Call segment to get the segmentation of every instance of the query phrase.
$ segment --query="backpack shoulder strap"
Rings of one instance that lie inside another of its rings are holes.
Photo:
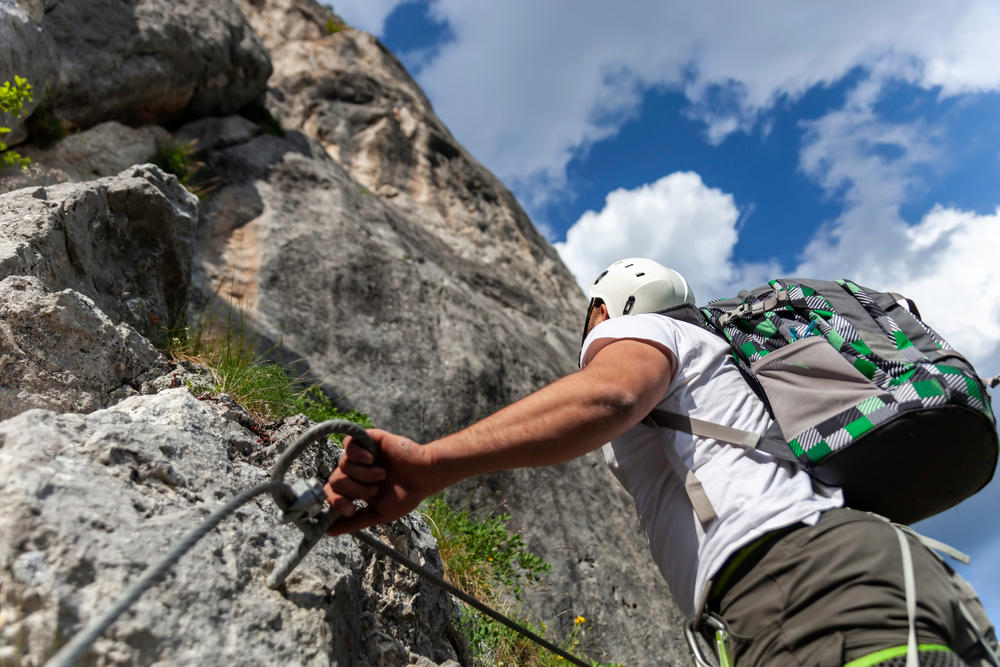
[[[697,436],[714,439],[745,448],[762,451],[781,459],[797,462],[797,459],[788,447],[775,422],[764,434],[744,430],[703,420],[657,408],[650,413],[644,421],[647,425],[673,429]]]
[[[707,320],[703,313],[697,306],[689,304],[682,304],[682,305],[658,311],[654,314],[664,315],[673,319],[689,323],[711,331],[717,333]]]

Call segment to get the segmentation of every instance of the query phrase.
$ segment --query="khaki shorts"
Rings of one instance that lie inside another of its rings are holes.
[[[750,569],[736,574],[712,607],[729,625],[735,662],[739,667],[799,665],[839,667],[853,660],[907,643],[908,631],[902,560],[897,535],[890,524],[867,513],[846,509],[826,511],[816,526],[803,526],[786,533],[753,552],[748,559]],[[908,534],[914,562],[917,594],[916,626],[919,643],[949,647],[971,665],[983,664],[983,650],[957,602],[961,599],[995,648],[995,632],[973,590],[932,552]]]

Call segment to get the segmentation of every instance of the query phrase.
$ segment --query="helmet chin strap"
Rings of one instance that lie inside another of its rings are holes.
[[[583,349],[583,345],[590,330],[591,329],[590,324],[591,319],[595,310],[604,304],[603,300],[598,298],[591,298],[586,315],[583,328],[583,333],[579,352],[582,353]],[[578,364],[581,362],[578,359]]]
[[[598,301],[597,299],[593,298],[590,301],[585,318],[583,328],[583,334],[581,339],[580,352],[582,352],[584,342],[589,331],[589,325],[592,314]]]

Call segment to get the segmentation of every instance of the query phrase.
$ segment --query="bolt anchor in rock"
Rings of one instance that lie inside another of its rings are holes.
[[[280,455],[272,471],[271,481],[279,484],[271,494],[282,513],[282,522],[295,524],[304,534],[297,548],[284,556],[268,578],[267,585],[273,589],[280,589],[291,572],[337,520],[341,515],[331,508],[324,512],[325,498],[322,482],[313,485],[303,482],[298,482],[289,487],[284,481],[285,475],[292,462],[308,444],[318,438],[337,433],[351,436],[355,442],[376,457],[377,447],[365,429],[359,425],[345,420],[329,420],[312,427]]]

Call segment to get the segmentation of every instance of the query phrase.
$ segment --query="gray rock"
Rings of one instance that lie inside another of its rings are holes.
[[[267,135],[205,156],[206,172],[217,180],[215,195],[205,202],[195,270],[203,289],[244,305],[259,332],[282,344],[290,357],[305,359],[333,396],[341,396],[371,412],[377,423],[390,424],[423,439],[462,426],[502,404],[513,400],[566,371],[575,352],[568,336],[547,320],[566,306],[557,297],[525,288],[497,267],[464,259],[425,228],[421,216],[406,215],[361,187],[315,143],[291,131],[283,139]]]
[[[5,597],[0,642],[20,665],[40,665],[78,630],[114,603],[148,566],[155,563],[210,512],[238,492],[268,479],[269,469],[230,459],[230,452],[252,442],[255,434],[222,416],[213,402],[197,400],[182,388],[134,398],[87,416],[34,410],[0,423],[0,467],[6,476],[0,492],[0,586]],[[266,576],[278,558],[297,544],[297,530],[277,523],[277,509],[266,495],[245,505],[204,538],[94,644],[88,659],[96,664],[382,665],[387,643],[400,650],[403,665],[422,655],[432,664],[458,658],[448,639],[447,598],[409,574],[364,552],[350,537],[322,540],[292,574],[281,593],[266,588]],[[441,566],[423,521],[414,515],[382,530],[382,539],[433,568]]]
[[[240,116],[227,116],[225,117],[208,117],[194,121],[184,126],[175,136],[175,141],[186,143],[193,142],[194,147],[202,151],[225,148],[229,146],[245,142],[262,133],[261,127],[247,119]]]
[[[92,300],[72,290],[48,292],[37,277],[9,276],[0,282],[0,420],[33,408],[43,408],[67,412],[92,412],[136,391],[148,374],[162,373],[163,359],[147,340],[126,324],[115,325],[97,308]]]
[[[572,319],[576,329],[584,297],[555,251],[538,232],[508,189],[472,157],[453,137],[434,112],[429,101],[398,60],[372,36],[345,25],[338,15],[314,0],[241,0],[241,7],[269,49],[275,71],[269,83],[268,106],[286,128],[297,129],[318,140],[327,152],[367,191],[389,199],[399,215],[419,219],[421,230],[434,235],[461,259],[474,264],[499,277],[497,285],[491,275],[479,289],[505,291],[512,287],[545,302],[547,318],[562,321]],[[327,21],[343,26],[339,32],[327,34]]]
[[[112,118],[131,125],[165,124],[178,119],[231,113],[262,96],[271,68],[266,51],[232,0],[135,0],[59,0],[46,10],[42,26],[58,47],[59,87],[52,100],[58,116],[84,128]]]
[[[162,338],[165,326],[178,320],[187,305],[194,228],[197,217],[197,199],[169,176],[150,164],[128,169],[120,175],[94,181],[23,189],[0,196],[0,275],[34,275],[51,291],[71,288],[89,297],[114,321],[124,321],[154,341]]]
[[[0,126],[11,128],[11,133],[0,136],[0,140],[11,146],[21,143],[27,137],[23,122],[45,98],[48,90],[54,84],[57,72],[56,61],[56,48],[51,36],[40,27],[42,17],[41,6],[37,0],[22,5],[8,1],[0,2],[0,84],[8,80],[13,84],[15,75],[26,78],[32,86],[34,99],[25,105],[22,116],[18,118],[6,113],[0,113]]]
[[[289,131],[284,138],[263,136],[202,155],[219,188],[204,208],[194,275],[202,290],[245,303],[254,324],[292,359],[304,359],[331,395],[373,414],[376,424],[424,440],[454,431],[573,370],[586,302],[574,280],[507,190],[455,142],[400,64],[372,37],[348,27],[327,36],[324,22],[339,18],[311,0],[244,0],[241,6],[270,49],[275,68],[267,105]],[[490,475],[452,489],[453,502],[469,501],[483,512],[507,511],[533,551],[554,565],[546,587],[524,596],[524,609],[567,637],[577,613],[591,621],[586,648],[594,659],[640,665],[683,663],[689,660],[681,632],[683,619],[651,559],[630,500],[594,454],[563,466]]]
[[[6,169],[0,177],[0,193],[32,186],[45,186],[67,181],[83,181],[116,175],[132,166],[150,162],[157,153],[158,147],[170,141],[170,133],[158,126],[133,128],[114,121],[108,121],[78,133],[71,134],[46,150],[28,145],[21,152],[33,161],[28,169]]]
[[[313,0],[240,0],[239,5],[260,37],[232,18],[231,2],[45,0],[44,30],[60,36],[61,86],[52,96],[59,113],[84,127],[111,118],[130,124],[188,119],[176,136],[196,138],[214,188],[202,205],[193,272],[203,299],[214,293],[247,311],[249,320],[284,360],[301,360],[329,394],[372,414],[378,424],[423,440],[458,429],[573,369],[585,302],[574,280],[504,186],[458,145],[400,64],[375,38],[347,27],[328,35],[327,22],[341,19]],[[2,521],[0,563],[4,594],[17,595],[18,619],[0,630],[38,655],[123,588],[97,586],[97,571],[121,582],[133,580],[139,570],[205,512],[205,505],[258,480],[279,449],[307,425],[290,419],[266,443],[227,400],[197,402],[175,389],[152,397],[133,397],[87,418],[31,411],[0,427],[0,463],[18,479],[58,458],[62,470],[99,483],[107,494],[93,506],[108,532],[80,513],[89,491],[69,485],[46,493],[12,484],[26,500]],[[263,500],[241,512],[242,519],[209,539],[199,564],[172,574],[169,600],[150,596],[94,648],[99,662],[230,662],[273,663],[410,664],[464,659],[450,653],[443,624],[451,604],[418,601],[435,599],[402,573],[344,546],[308,563],[280,603],[260,593],[256,582],[295,538],[271,528],[272,508]],[[554,564],[547,587],[525,595],[526,610],[567,636],[576,613],[591,621],[586,644],[590,657],[639,665],[686,663],[678,613],[647,552],[629,501],[595,454],[563,466],[485,476],[452,491],[484,511],[507,510],[533,550]],[[35,274],[53,292],[69,287],[91,297],[112,319],[146,324],[151,314],[163,321],[186,300],[186,266],[196,208],[173,180],[146,166],[109,181],[21,190],[0,197],[0,273]],[[265,77],[256,54],[263,41],[276,65],[265,103],[288,131],[280,138],[228,113],[259,95]],[[384,538],[421,552],[415,526],[403,523],[381,529]],[[336,458],[323,448],[313,448],[295,470],[321,474]],[[30,422],[39,424],[29,465],[26,443],[7,445]],[[179,373],[138,387],[145,392],[190,379]],[[212,565],[230,571],[229,579],[202,581]],[[91,442],[106,443],[115,451],[91,453]],[[37,586],[27,585],[48,568],[51,577]],[[52,507],[71,506],[65,523]],[[362,612],[344,615],[343,601]],[[365,607],[365,595],[384,601]],[[45,179],[62,177],[50,166]]]

